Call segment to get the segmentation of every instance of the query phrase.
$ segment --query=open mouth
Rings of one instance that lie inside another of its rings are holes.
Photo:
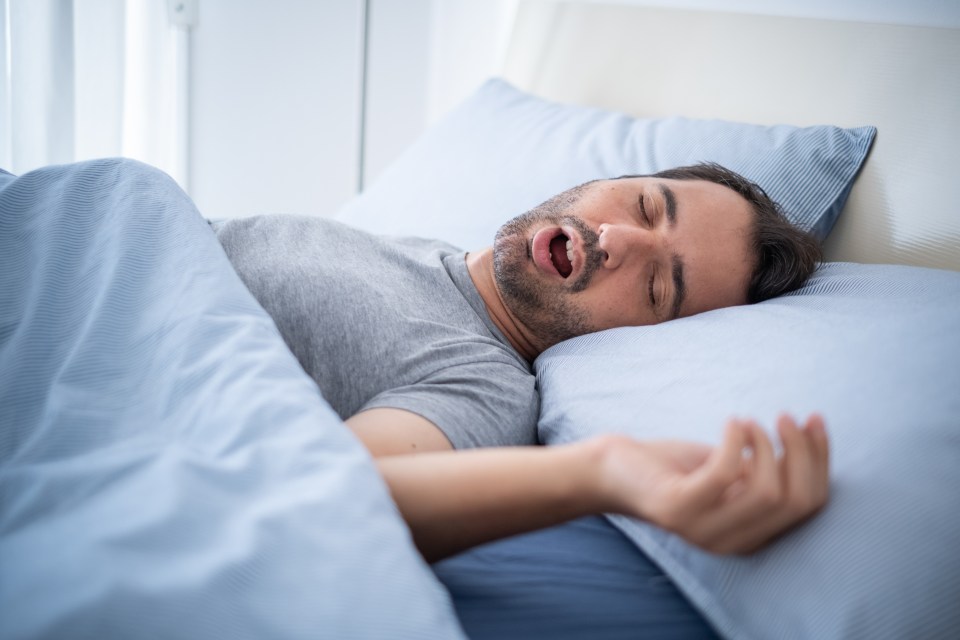
[[[545,274],[551,274],[563,280],[573,276],[580,267],[581,254],[578,253],[578,238],[573,235],[577,231],[567,227],[550,227],[539,230],[533,237],[530,247],[530,254],[538,268]]]
[[[568,278],[573,270],[573,243],[565,234],[560,233],[550,241],[550,257],[553,264],[559,274],[564,278]]]

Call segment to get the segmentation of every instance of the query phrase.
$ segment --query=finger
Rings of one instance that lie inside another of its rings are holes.
[[[807,435],[810,442],[814,461],[814,472],[819,490],[818,497],[822,505],[826,500],[829,488],[829,443],[824,420],[819,414],[812,414],[804,425],[804,431]]]
[[[829,460],[829,442],[826,430],[825,422],[822,416],[818,414],[812,414],[807,420],[804,426],[804,430],[808,433],[813,444],[818,463],[828,464]]]
[[[764,430],[753,421],[745,426],[747,433],[747,446],[753,449],[749,474],[743,478],[743,487],[735,493],[728,494],[728,500],[702,515],[698,527],[698,535],[702,546],[722,552],[737,550],[753,542],[753,536],[746,536],[745,532],[764,527],[770,528],[770,522],[779,522],[782,482],[779,467],[771,441]]]
[[[775,450],[765,430],[754,421],[747,421],[747,447],[751,453],[748,463],[748,472],[745,476],[748,506],[760,511],[768,509],[777,502],[782,492],[783,483]]]
[[[820,492],[815,467],[815,450],[809,434],[806,430],[801,431],[791,416],[783,415],[778,420],[777,428],[783,445],[783,462],[782,467],[785,480],[786,508],[798,512],[810,511]]]
[[[782,489],[782,483],[778,469],[778,463],[773,446],[765,430],[752,420],[749,424],[750,441],[754,452],[754,466],[756,477],[752,483],[752,489],[761,501],[774,503],[779,499]]]
[[[683,484],[681,502],[688,507],[684,511],[699,511],[719,501],[728,487],[740,477],[743,451],[746,441],[746,429],[738,420],[730,420],[726,426],[723,440],[720,445],[714,449],[703,464],[688,475]]]
[[[716,553],[750,553],[772,542],[812,516],[817,510],[807,511],[799,515],[795,512],[783,510],[770,513],[769,517],[759,519],[734,531],[728,531],[726,535],[717,537],[714,548]]]
[[[793,419],[785,415],[778,419],[777,429],[783,444],[783,455],[779,467],[779,473],[784,483],[784,492],[778,507],[771,509],[767,517],[758,518],[717,538],[717,549],[721,552],[750,552],[772,541],[797,524],[805,520],[821,506],[826,495],[826,478],[824,468],[817,463],[819,452],[814,440],[816,427],[809,433],[806,427],[801,430]]]

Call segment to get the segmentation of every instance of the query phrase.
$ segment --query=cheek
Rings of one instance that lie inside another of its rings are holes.
[[[622,287],[600,292],[590,300],[585,301],[593,324],[598,330],[624,326],[632,326],[645,324],[641,308],[636,295],[627,295]]]

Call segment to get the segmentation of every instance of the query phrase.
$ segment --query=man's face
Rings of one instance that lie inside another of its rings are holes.
[[[744,304],[753,259],[748,248],[753,214],[747,201],[727,187],[706,181],[674,180],[644,177],[597,181],[571,189],[505,224],[497,233],[494,248],[494,269],[497,286],[508,309],[546,346],[582,334],[619,326],[647,325],[723,307]]]

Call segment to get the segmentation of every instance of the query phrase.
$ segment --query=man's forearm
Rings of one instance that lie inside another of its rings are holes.
[[[829,489],[829,446],[822,418],[813,415],[800,427],[787,415],[777,421],[783,452],[778,456],[767,433],[753,421],[730,420],[721,443],[716,447],[681,441],[639,441],[623,436],[610,435],[564,446],[505,448],[383,457],[376,460],[421,553],[431,562],[488,541],[552,525],[587,514],[618,513],[647,520],[681,536],[704,549],[719,553],[746,553],[757,549],[814,514],[826,503]]]
[[[430,561],[435,561],[484,542],[557,524],[583,515],[601,513],[608,507],[603,501],[599,473],[602,447],[591,441],[564,446],[500,448],[457,452],[444,452],[378,458],[377,463],[403,516],[410,527],[419,550]]]

